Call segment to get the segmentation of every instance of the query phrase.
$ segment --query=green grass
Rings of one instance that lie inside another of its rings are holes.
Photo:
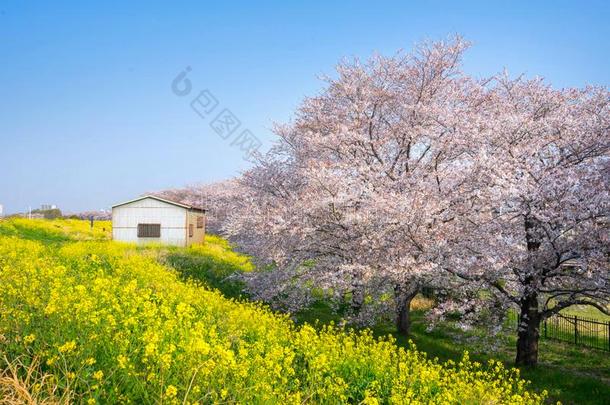
[[[215,235],[206,235],[204,245],[193,245],[186,249],[168,249],[163,259],[165,263],[177,270],[184,279],[192,278],[204,282],[208,287],[219,290],[228,298],[246,298],[243,292],[244,286],[242,282],[234,277],[240,273],[252,271],[254,268],[249,258],[234,251],[227,241]]]
[[[606,315],[596,308],[589,306],[582,305],[579,305],[564,309],[561,313],[567,316],[577,316],[605,322],[610,320],[610,316]]]

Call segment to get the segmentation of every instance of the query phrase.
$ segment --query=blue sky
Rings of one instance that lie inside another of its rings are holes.
[[[610,85],[610,1],[466,2],[435,1],[391,2],[247,2],[98,2],[30,2],[0,1],[0,202],[9,213],[52,202],[67,211],[99,209],[153,190],[232,177],[249,166],[239,149],[210,129],[211,117],[202,118],[189,107],[189,100],[201,90],[208,89],[220,103],[215,112],[227,107],[242,122],[238,132],[247,128],[267,146],[272,142],[271,123],[288,121],[302,98],[321,89],[320,75],[333,73],[335,63],[343,57],[366,57],[377,51],[387,55],[426,39],[442,39],[457,32],[474,43],[464,60],[466,72],[482,77],[506,68],[513,74],[540,75],[556,86]],[[191,67],[192,96],[178,97],[171,92],[171,81],[187,66]]]

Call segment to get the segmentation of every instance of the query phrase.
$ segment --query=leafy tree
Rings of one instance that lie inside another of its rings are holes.
[[[46,210],[38,209],[32,210],[32,214],[40,214],[46,219],[55,219],[60,218],[62,217],[62,213],[60,209],[54,208],[56,209],[50,209]]]

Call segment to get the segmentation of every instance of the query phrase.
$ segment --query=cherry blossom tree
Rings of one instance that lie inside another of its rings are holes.
[[[339,64],[337,79],[328,79],[327,89],[319,96],[307,99],[299,109],[294,123],[276,128],[279,143],[257,167],[244,176],[243,184],[252,191],[252,207],[232,218],[231,235],[235,236],[255,233],[258,255],[265,253],[282,269],[299,269],[299,274],[315,279],[318,286],[351,294],[352,308],[359,310],[367,297],[377,303],[391,295],[398,331],[408,333],[410,303],[422,284],[434,279],[435,271],[442,269],[430,259],[437,256],[437,239],[451,228],[451,203],[453,191],[468,175],[469,170],[463,159],[463,149],[470,146],[469,99],[474,83],[459,71],[460,58],[467,45],[460,37],[444,43],[424,44],[411,54],[398,54],[392,57],[376,56],[366,63],[355,61]],[[302,262],[310,263],[304,272]]]
[[[474,197],[466,200],[461,214],[455,218],[464,230],[461,237],[448,243],[443,262],[450,273],[468,282],[462,289],[465,306],[492,309],[504,315],[509,307],[518,308],[520,321],[518,332],[516,363],[530,365],[537,364],[540,324],[545,319],[573,305],[588,305],[608,314],[610,301],[609,238],[610,192],[610,95],[606,89],[595,88],[555,90],[541,80],[509,79],[505,74],[486,82],[485,90],[478,95],[475,129],[478,142],[472,149],[472,161],[476,163],[478,175],[460,189],[460,193]],[[473,299],[468,290],[484,289],[495,299]]]

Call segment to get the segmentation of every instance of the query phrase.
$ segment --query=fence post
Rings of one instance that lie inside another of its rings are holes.
[[[575,345],[578,345],[578,318],[575,314],[574,319],[574,331],[575,341]]]
[[[544,337],[546,340],[547,336],[547,319],[544,319],[544,325],[543,323],[544,329]]]
[[[610,352],[610,320],[607,325],[608,327],[608,331],[607,329],[608,335],[608,349]]]

